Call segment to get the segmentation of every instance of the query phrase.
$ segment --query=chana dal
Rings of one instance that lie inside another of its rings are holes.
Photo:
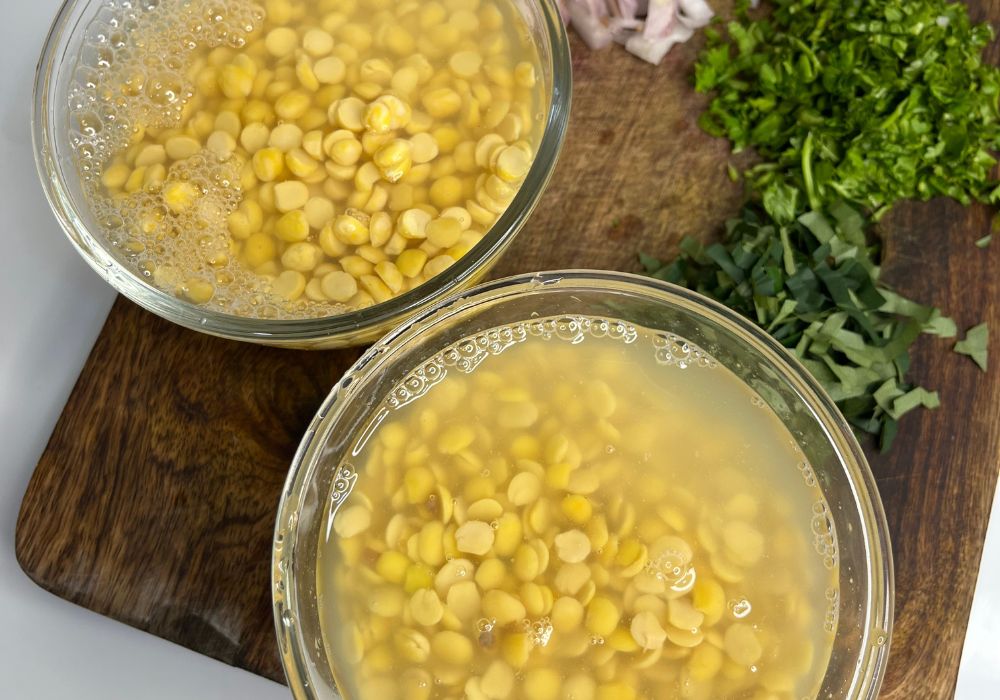
[[[759,396],[704,352],[679,337],[599,319],[576,317],[497,329],[454,345],[404,379],[377,409],[336,471],[317,561],[320,619],[331,668],[346,699],[451,698],[548,700],[713,699],[796,700],[817,695],[829,660],[838,614],[838,559],[829,512],[815,477],[788,430]]]
[[[531,166],[543,123],[539,56],[526,26],[510,0],[263,0],[260,5],[243,0],[163,0],[134,4],[113,2],[95,33],[104,40],[84,50],[71,97],[75,145],[86,196],[110,242],[157,286],[198,304],[242,316],[280,318],[327,316],[384,302],[443,271],[475,246],[511,202]]]

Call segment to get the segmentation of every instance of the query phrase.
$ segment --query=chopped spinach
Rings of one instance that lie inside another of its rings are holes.
[[[876,435],[884,451],[890,447],[900,417],[918,406],[937,407],[938,394],[911,385],[905,377],[909,367],[909,348],[921,332],[952,338],[956,334],[955,323],[935,309],[904,298],[879,282],[878,246],[866,236],[866,220],[848,204],[836,202],[822,212],[812,210],[789,220],[786,203],[778,202],[774,213],[755,203],[748,204],[736,218],[727,223],[723,241],[706,246],[689,237],[683,241],[679,257],[666,265],[650,255],[639,255],[647,275],[688,287],[725,304],[758,324],[798,357],[825,389],[858,432]]]
[[[967,331],[965,339],[957,342],[953,350],[958,353],[968,355],[983,371],[987,371],[988,333],[988,326],[985,322],[971,328]]]

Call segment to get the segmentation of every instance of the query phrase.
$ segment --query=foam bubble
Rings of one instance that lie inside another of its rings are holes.
[[[172,293],[182,295],[198,281],[212,285],[215,291],[208,308],[239,315],[272,318],[325,316],[344,309],[323,303],[308,302],[291,305],[271,294],[270,279],[243,268],[229,254],[229,237],[226,218],[241,201],[239,178],[241,163],[235,157],[223,162],[207,150],[170,166],[162,185],[144,186],[124,196],[110,196],[99,179],[106,168],[146,132],[174,128],[181,124],[186,106],[196,92],[194,82],[200,57],[215,48],[239,49],[264,19],[263,8],[246,0],[194,0],[175,2],[113,0],[100,10],[87,29],[67,97],[70,115],[70,137],[81,181],[93,214],[110,248],[142,277]],[[171,212],[163,203],[159,190],[173,182],[186,182],[194,186],[200,195],[196,204],[183,212]]]

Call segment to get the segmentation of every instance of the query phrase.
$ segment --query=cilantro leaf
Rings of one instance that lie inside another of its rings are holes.
[[[990,25],[971,23],[966,5],[945,0],[855,0],[846,5],[838,0],[772,0],[773,12],[755,19],[744,12],[718,32],[714,30],[695,68],[695,89],[715,93],[700,123],[711,134],[728,137],[735,152],[751,147],[767,162],[747,173],[751,186],[763,195],[766,210],[783,224],[788,211],[796,209],[793,192],[814,211],[842,199],[871,212],[875,221],[899,199],[927,200],[938,195],[962,201],[1000,202],[1000,185],[991,175],[1000,141],[1000,112],[996,106],[1000,87],[1000,69],[984,61],[983,52],[994,36]]]

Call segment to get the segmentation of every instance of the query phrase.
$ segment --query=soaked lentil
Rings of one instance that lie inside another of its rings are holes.
[[[543,125],[542,79],[538,51],[511,0],[263,0],[163,0],[140,3],[113,0],[90,28],[70,95],[72,140],[87,199],[104,234],[138,272],[159,287],[196,304],[238,315],[274,318],[327,316],[387,301],[442,272],[476,246],[514,198],[531,165]]]
[[[798,700],[816,696],[830,656],[836,626],[838,573],[835,534],[828,526],[826,502],[790,433],[762,400],[725,368],[681,338],[586,317],[507,328],[455,346],[437,357],[441,380],[403,382],[378,409],[340,469],[344,488],[333,493],[327,513],[330,537],[318,545],[318,584],[321,624],[334,675],[348,700],[456,698],[549,700],[708,699]],[[558,322],[581,329],[569,339],[551,331]]]

